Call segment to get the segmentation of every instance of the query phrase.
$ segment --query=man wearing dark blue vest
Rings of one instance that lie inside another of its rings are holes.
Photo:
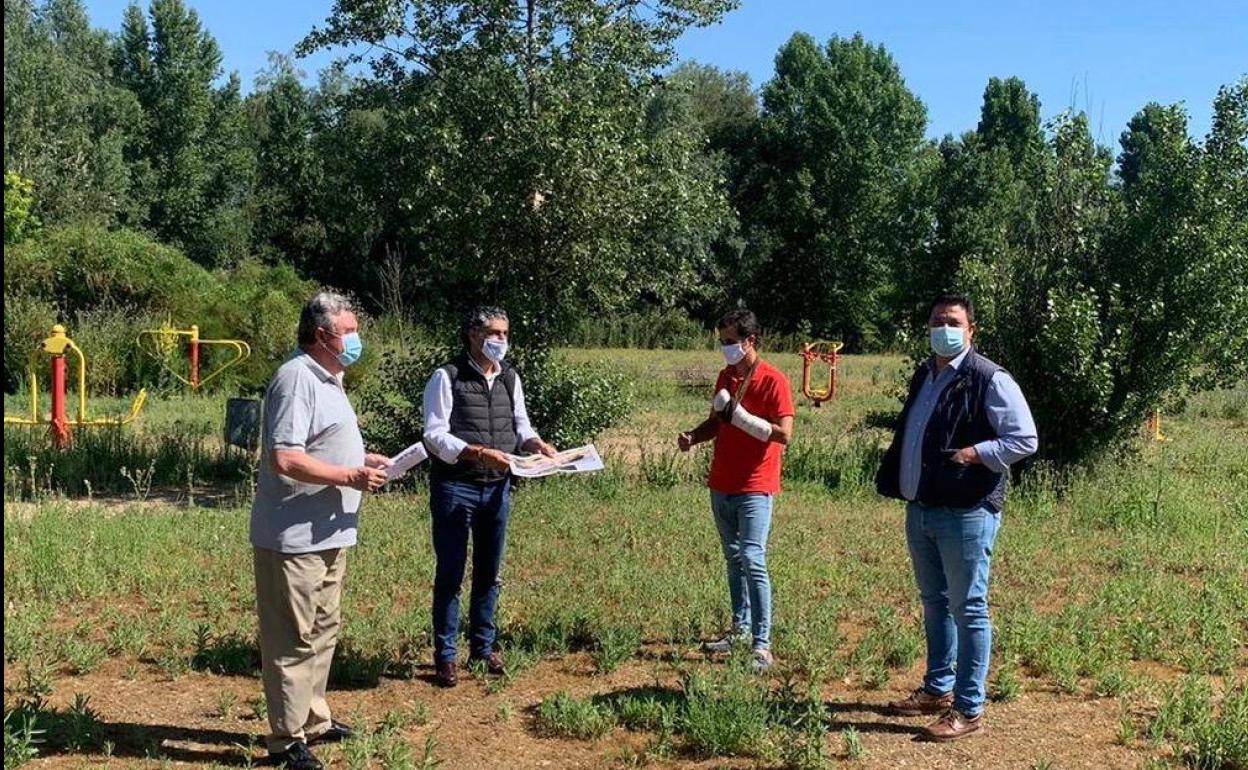
[[[437,684],[446,688],[457,685],[459,594],[466,566],[469,537],[474,545],[469,618],[469,663],[480,662],[491,675],[502,675],[505,670],[501,656],[495,648],[495,615],[500,585],[499,577],[511,500],[510,455],[518,451],[554,455],[555,449],[541,440],[530,424],[519,377],[506,360],[510,326],[505,311],[484,306],[471,312],[462,326],[463,353],[434,372],[423,394],[424,440],[432,460],[430,496],[433,544],[436,560],[433,605],[434,652]]]
[[[987,600],[991,555],[1005,499],[1009,466],[1037,451],[1037,433],[1029,407],[1015,380],[1001,367],[978,353],[972,345],[975,330],[973,305],[966,296],[947,294],[937,297],[930,307],[928,328],[932,354],[914,373],[893,440],[884,456],[875,482],[881,495],[906,500],[906,536],[923,605],[927,652],[924,684],[907,697],[889,704],[893,712],[904,715],[940,714],[939,719],[922,729],[923,738],[950,742],[981,729],[991,648],[991,627]]]

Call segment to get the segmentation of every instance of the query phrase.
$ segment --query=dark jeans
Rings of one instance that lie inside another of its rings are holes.
[[[469,614],[470,656],[479,657],[492,653],[496,636],[495,613],[501,583],[499,575],[511,502],[510,479],[487,484],[450,481],[432,481],[430,493],[433,545],[436,557],[436,567],[432,609],[435,662],[456,660],[460,602],[459,597],[467,560],[469,533],[473,542],[473,570]]]

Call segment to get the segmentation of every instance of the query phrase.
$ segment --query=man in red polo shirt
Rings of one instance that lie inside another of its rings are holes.
[[[759,324],[751,310],[739,309],[727,313],[717,325],[726,366],[718,375],[710,417],[691,431],[679,435],[678,445],[682,452],[701,442],[716,441],[708,482],[711,492],[712,509],[721,539],[732,606],[734,629],[721,639],[703,645],[708,652],[726,652],[738,644],[752,643],[754,670],[762,672],[775,663],[770,649],[771,591],[766,561],[766,549],[774,497],[779,492],[783,447],[791,438],[795,412],[788,380],[776,367],[762,360],[758,352]]]

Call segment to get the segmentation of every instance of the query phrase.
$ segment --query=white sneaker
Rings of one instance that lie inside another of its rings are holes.
[[[751,664],[751,670],[756,674],[765,672],[770,669],[775,665],[775,661],[774,657],[770,651],[766,649],[754,649]]]
[[[717,640],[703,643],[702,650],[708,653],[718,653],[727,654],[734,648],[748,644],[751,640],[751,635],[747,632],[738,632],[730,633]]]

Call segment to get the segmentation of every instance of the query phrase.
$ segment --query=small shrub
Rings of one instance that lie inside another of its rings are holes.
[[[94,671],[105,658],[107,653],[103,645],[90,641],[71,636],[66,639],[62,648],[62,653],[68,665],[69,672],[74,675],[84,675]]]
[[[639,462],[638,471],[641,478],[647,485],[659,489],[670,489],[676,486],[686,479],[687,473],[674,451],[651,451],[643,446]]]
[[[598,673],[605,674],[612,672],[622,663],[632,657],[640,645],[640,632],[635,626],[627,627],[612,627],[600,633],[591,654]]]
[[[47,299],[18,292],[11,292],[6,279],[4,294],[4,320],[3,327],[5,384],[6,392],[25,390],[27,386],[27,372],[32,353],[38,348],[40,341],[49,336],[52,327],[58,320],[57,308]],[[45,382],[48,376],[46,368],[38,372],[39,377]]]
[[[36,757],[38,753],[37,747],[42,741],[43,730],[37,729],[35,714],[25,710],[6,710],[3,717],[4,739],[4,770],[15,770]]]
[[[603,431],[619,423],[628,413],[632,404],[631,388],[622,373],[604,364],[573,364],[554,355],[537,352],[528,355],[522,351],[516,360],[517,367],[523,376],[526,404],[532,423],[547,441],[559,447],[573,447],[589,442]]]
[[[65,715],[61,727],[63,731],[60,742],[71,752],[80,753],[93,750],[102,739],[102,730],[97,713],[89,704],[89,697],[81,693],[76,693]]]
[[[1149,736],[1156,741],[1168,741],[1188,765],[1199,770],[1218,770],[1248,767],[1248,731],[1243,728],[1248,722],[1248,681],[1230,682],[1218,708],[1208,679],[1189,675],[1167,695],[1148,729]]]
[[[842,743],[846,758],[855,760],[864,758],[866,754],[859,731],[853,727],[846,727],[841,731]]]
[[[1103,697],[1118,697],[1129,693],[1134,687],[1132,680],[1124,670],[1114,667],[1105,671],[1097,681],[1096,688],[1097,695]]]
[[[547,736],[576,738],[585,740],[601,738],[614,728],[616,721],[614,713],[608,708],[589,700],[577,700],[564,691],[560,691],[540,702],[537,709],[536,722],[539,733]]]
[[[656,696],[628,696],[613,701],[612,705],[622,726],[631,731],[658,731],[674,723],[676,712],[674,703]]]
[[[822,695],[814,685],[806,696],[797,695],[790,686],[785,686],[780,707],[786,718],[784,726],[784,742],[781,753],[786,767],[796,770],[825,770],[830,764],[826,749],[826,737],[827,733],[826,712]]]
[[[234,634],[215,636],[210,633],[207,625],[201,624],[196,631],[196,648],[191,660],[191,666],[194,670],[226,675],[246,675],[258,670],[260,662],[259,649],[253,641]]]
[[[769,726],[769,707],[766,689],[744,672],[733,667],[715,681],[694,673],[685,680],[686,707],[683,724],[686,739],[694,752],[704,757],[723,756],[760,756],[765,750]]]
[[[996,702],[1009,702],[1017,699],[1022,694],[1022,683],[1018,675],[1017,663],[1008,659],[999,666],[990,686],[989,697]]]

